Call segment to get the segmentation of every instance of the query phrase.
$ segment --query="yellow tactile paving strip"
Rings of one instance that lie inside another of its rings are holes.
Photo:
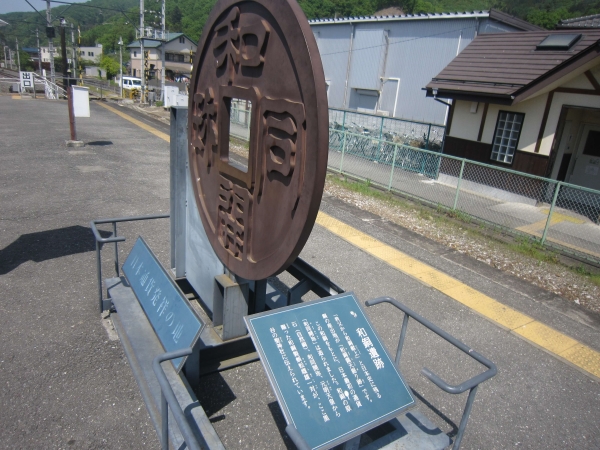
[[[97,102],[95,103],[110,111],[116,114],[126,120],[153,134],[158,137],[170,143],[170,136],[167,134],[162,132],[143,122],[136,119],[131,116],[120,111],[102,102]]]
[[[543,229],[545,228],[548,219],[546,218],[531,224],[518,227],[515,229],[540,238],[541,238]],[[552,226],[565,221],[577,224],[584,224],[585,220],[556,212],[554,211],[549,225]],[[600,254],[594,252],[589,249],[582,248],[566,242],[547,236],[546,240],[556,243],[564,247],[570,248],[579,252],[593,255],[600,258]],[[549,209],[542,209],[541,212],[547,215],[549,214]]]
[[[324,228],[384,262],[434,288],[463,304],[499,326],[506,329],[593,377],[600,380],[600,353],[557,331],[487,296],[457,280],[433,268],[320,211],[316,222]],[[169,143],[170,136],[120,111],[101,102],[97,102],[101,106]]]
[[[419,280],[423,283],[443,293],[471,309],[497,325],[533,344],[595,378],[600,379],[600,353],[524,314],[493,299],[457,280],[435,269],[332,217],[320,211],[316,223],[355,246],[395,268]]]

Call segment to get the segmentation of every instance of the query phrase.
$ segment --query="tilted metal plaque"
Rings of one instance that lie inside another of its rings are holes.
[[[189,109],[189,153],[190,169],[197,207],[210,242],[218,257],[236,275],[253,280],[264,279],[285,269],[297,257],[307,240],[315,221],[323,190],[326,172],[328,136],[328,108],[324,74],[316,42],[305,16],[294,0],[262,0],[239,2],[219,0],[207,20],[194,61]],[[244,103],[249,134],[247,164],[238,164],[230,154],[230,126],[233,115],[239,116],[238,105]]]
[[[287,422],[295,427],[312,450],[330,448],[361,434],[389,420],[416,404],[409,389],[352,292],[244,317],[246,324]]]
[[[142,237],[138,237],[123,266],[123,271],[132,289],[162,345],[167,352],[193,347],[200,335],[205,324],[194,310],[185,296],[167,273],[163,267]],[[172,360],[174,367],[178,371],[182,368],[186,357]]]

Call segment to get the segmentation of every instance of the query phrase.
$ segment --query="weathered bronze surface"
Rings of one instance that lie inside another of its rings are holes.
[[[191,175],[196,201],[205,230],[216,254],[231,271],[241,277],[253,280],[262,279],[284,270],[298,255],[306,242],[314,224],[320,203],[326,174],[328,135],[328,106],[323,68],[314,36],[302,11],[294,0],[261,0],[240,2],[219,0],[213,9],[205,26],[194,61],[189,109],[189,156]],[[247,173],[229,162],[229,125],[231,98],[251,101],[251,124]]]

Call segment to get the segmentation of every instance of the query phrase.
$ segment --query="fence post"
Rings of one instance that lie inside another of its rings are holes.
[[[429,150],[430,135],[431,131],[431,124],[429,124],[428,127],[428,131],[426,140],[425,145],[425,149],[428,150]]]
[[[394,152],[391,170],[390,178],[388,187],[388,191],[391,191],[393,177],[394,173],[395,163],[398,147],[398,146],[396,143],[394,146]]]
[[[345,124],[346,116],[346,112],[344,109],[343,114],[342,131],[345,131]]]
[[[340,166],[340,173],[342,173],[343,169],[343,163],[346,145],[347,136],[347,132],[345,131],[343,131],[344,136],[343,139],[342,153],[341,157]]]
[[[461,182],[463,175],[465,165],[465,161],[463,158],[461,165],[460,173],[459,176],[457,184],[457,188],[454,201],[453,210],[456,210],[459,196]]]
[[[541,240],[541,245],[544,245],[550,225],[553,212],[561,186],[562,186],[562,182],[558,182],[556,186],[555,191],[551,205],[549,211],[548,216]]]
[[[382,134],[384,122],[384,118],[382,115],[381,120],[379,135],[379,142],[378,151],[378,155],[380,155],[382,151],[382,139],[383,135]]]

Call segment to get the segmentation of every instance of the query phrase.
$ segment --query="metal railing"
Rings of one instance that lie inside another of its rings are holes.
[[[600,263],[600,191],[487,164],[477,162],[407,145],[346,131],[330,128],[329,153],[328,165],[329,169],[437,207],[457,213],[465,220],[475,220],[525,238],[543,246],[549,246],[595,263]]]
[[[487,368],[487,370],[457,385],[451,385],[427,368],[422,368],[421,373],[437,386],[445,392],[454,395],[469,391],[466,403],[452,449],[457,450],[459,449],[467,424],[478,387],[483,382],[493,377],[497,374],[497,368],[495,364],[449,334],[398,301],[390,297],[380,297],[378,298],[366,301],[366,306],[370,307],[384,302],[389,303],[402,311],[404,315],[399,341],[396,353],[395,362],[396,366],[399,367],[404,343],[410,318],[415,320]]]
[[[158,380],[161,391],[161,435],[160,437],[162,450],[169,450],[169,422],[168,418],[169,414],[169,407],[184,439],[187,448],[191,450],[200,450],[201,448],[179,403],[167,378],[161,366],[162,362],[182,357],[191,355],[193,351],[190,347],[170,352],[157,356],[153,361],[153,370]]]
[[[394,144],[404,145],[411,147],[440,151],[443,147],[445,132],[445,126],[428,123],[412,121],[346,110],[341,110],[329,108],[330,146],[341,149],[345,132],[351,137],[346,144],[349,152],[356,146],[356,152],[364,154],[369,153],[376,159],[387,157],[389,160]],[[251,125],[250,112],[244,100],[232,101],[230,119],[232,126],[229,132],[238,138],[249,140],[250,129]],[[380,140],[384,144],[379,144]]]
[[[102,282],[102,267],[101,250],[105,244],[114,243],[114,265],[116,277],[120,277],[120,272],[118,252],[118,243],[126,241],[125,236],[118,236],[117,231],[117,223],[150,220],[156,219],[169,218],[170,214],[161,214],[159,215],[138,216],[104,219],[94,220],[90,222],[91,229],[94,235],[96,247],[97,277],[98,289],[98,296],[100,312],[104,311],[110,307],[110,300],[104,300],[103,295]],[[102,238],[96,225],[112,223],[113,232],[112,236],[107,238]]]

